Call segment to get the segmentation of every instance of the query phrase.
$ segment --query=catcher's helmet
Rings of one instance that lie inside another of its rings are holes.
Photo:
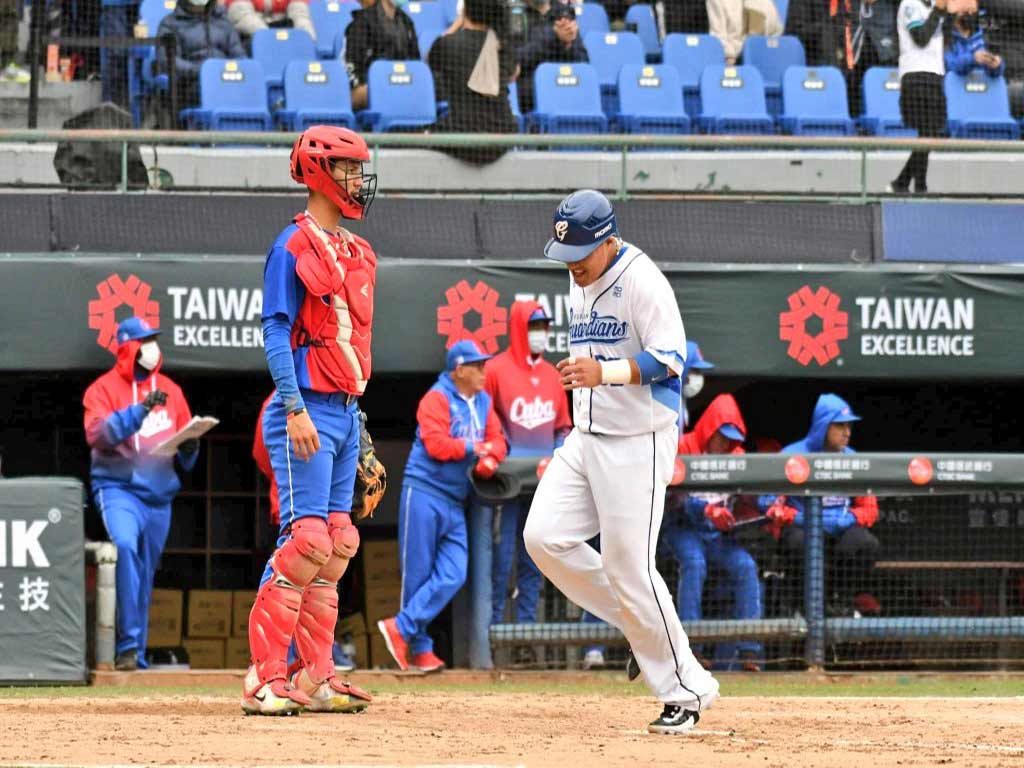
[[[349,159],[363,163],[369,161],[368,147],[364,139],[349,129],[323,125],[309,127],[303,132],[294,144],[290,159],[292,179],[305,185],[311,190],[321,192],[339,208],[343,217],[358,220],[364,218],[375,195],[377,176],[360,172],[362,177],[362,185],[357,195],[350,195],[346,184],[338,182],[331,174],[334,160]]]
[[[616,219],[611,204],[603,194],[594,190],[579,190],[563,199],[553,217],[553,236],[548,242],[544,250],[545,257],[564,263],[574,263],[582,260],[604,241],[617,233]]]

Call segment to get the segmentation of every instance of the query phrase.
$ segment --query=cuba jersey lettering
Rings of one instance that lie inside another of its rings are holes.
[[[574,423],[582,431],[597,434],[629,436],[659,431],[678,423],[681,411],[681,376],[685,360],[686,338],[677,302],[669,282],[652,260],[635,246],[623,243],[616,260],[606,273],[591,285],[581,289],[570,279],[570,357],[593,357],[599,360],[629,359],[647,351],[675,375],[647,385],[604,385],[591,389],[573,389]]]

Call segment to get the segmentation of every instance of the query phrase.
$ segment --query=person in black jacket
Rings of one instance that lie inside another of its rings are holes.
[[[548,25],[535,28],[530,34],[529,41],[516,52],[521,71],[518,91],[522,113],[531,112],[534,105],[533,77],[537,67],[544,62],[588,62],[588,55],[580,35],[574,6],[567,2],[553,2],[548,14]]]
[[[420,54],[416,32],[412,19],[391,0],[376,0],[355,13],[347,29],[344,56],[352,90],[352,109],[364,109],[368,103],[368,72],[371,64],[377,60],[419,60]]]
[[[174,12],[163,18],[157,31],[157,38],[172,34],[176,39],[176,51],[175,72],[178,94],[178,104],[181,109],[199,104],[199,73],[202,63],[209,58],[246,59],[247,55],[237,32],[216,0],[180,0]],[[158,64],[161,72],[169,72],[165,47],[158,46]]]

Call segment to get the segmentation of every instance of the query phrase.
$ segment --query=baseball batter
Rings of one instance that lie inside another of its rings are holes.
[[[610,202],[599,192],[583,189],[564,198],[554,216],[554,235],[545,248],[545,257],[567,264],[570,274],[570,356],[558,363],[563,386],[572,392],[575,426],[551,462],[538,487],[524,531],[525,546],[538,566],[569,599],[624,632],[651,692],[665,705],[661,715],[647,726],[651,733],[674,734],[689,732],[718,695],[719,684],[696,660],[674,609],[671,595],[655,566],[657,540],[676,451],[686,339],[675,296],[666,278],[646,254],[620,239]],[[601,554],[585,543],[599,533],[601,537]]]

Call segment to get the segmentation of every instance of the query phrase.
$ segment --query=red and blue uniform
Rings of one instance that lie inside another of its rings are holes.
[[[490,395],[506,436],[510,456],[548,457],[561,445],[572,426],[567,400],[557,369],[540,355],[531,353],[528,341],[528,327],[531,320],[548,319],[537,302],[517,301],[512,305],[510,313],[509,348],[485,363],[486,389]],[[542,581],[540,572],[522,544],[523,530],[529,508],[518,499],[502,504],[499,519],[499,535],[492,567],[492,623],[500,623],[504,611],[505,595],[513,560],[518,550],[515,622],[520,623],[535,623],[538,597]]]
[[[413,655],[432,652],[434,643],[425,630],[464,584],[467,575],[468,553],[465,506],[470,493],[469,471],[475,460],[474,443],[491,443],[490,455],[499,462],[506,456],[506,449],[500,422],[493,409],[490,395],[484,390],[470,398],[461,395],[447,370],[423,397],[418,406],[416,436],[405,469],[399,512],[399,546],[402,572],[401,609],[396,618],[397,627]]]
[[[140,668],[145,666],[148,616],[153,580],[168,533],[171,516],[171,502],[181,486],[178,470],[191,471],[199,454],[180,451],[173,457],[153,456],[150,451],[187,424],[192,415],[181,389],[157,368],[145,372],[135,362],[142,342],[159,332],[144,327],[141,335],[120,342],[115,366],[91,384],[83,396],[85,437],[91,449],[91,482],[93,497],[111,539],[117,547],[117,655],[136,649]],[[142,401],[156,389],[167,394],[166,404],[155,406],[147,413]]]

